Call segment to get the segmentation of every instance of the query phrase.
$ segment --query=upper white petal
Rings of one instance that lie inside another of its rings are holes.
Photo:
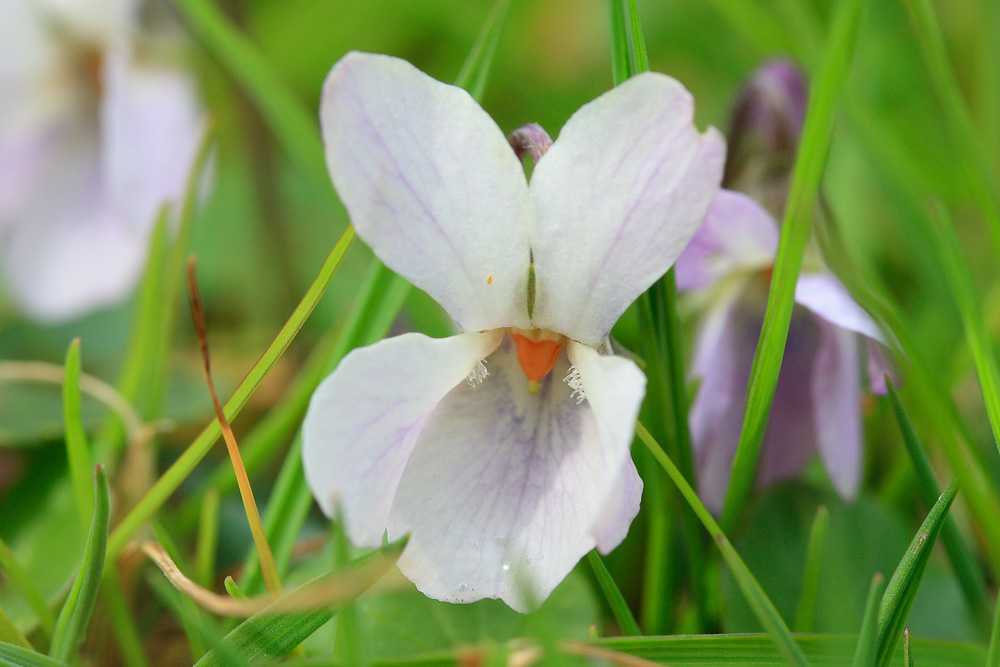
[[[202,115],[195,83],[187,74],[178,69],[137,63],[126,49],[120,48],[108,52],[104,64],[104,93],[101,106],[102,160],[109,201],[123,221],[142,234],[152,227],[159,208],[165,203],[177,203],[182,198],[203,128]]]
[[[424,426],[401,481],[389,519],[389,538],[412,533],[398,567],[427,595],[447,601],[468,602],[484,598],[501,598],[517,610],[525,610],[542,601],[601,536],[607,547],[624,535],[621,526],[632,520],[619,511],[608,526],[607,504],[621,499],[613,494],[627,459],[632,429],[644,386],[642,374],[631,362],[614,358],[591,359],[589,354],[573,355],[592,375],[583,377],[589,400],[579,405],[562,379],[569,368],[564,356],[544,380],[539,395],[531,395],[509,339],[487,360],[491,375],[480,387],[457,386],[438,406]]]
[[[851,296],[847,289],[834,275],[827,273],[802,273],[798,279],[795,295],[795,301],[813,312],[820,317],[840,327],[862,334],[883,344],[887,344],[884,335],[872,318]]]
[[[464,90],[431,79],[400,58],[351,52],[335,65],[324,86],[321,117],[328,166],[335,186],[358,232],[385,264],[434,297],[464,330],[482,330],[508,326],[528,327],[526,291],[529,260],[527,225],[529,206],[524,170],[498,127]]]
[[[664,75],[647,73],[638,75],[581,108],[570,118],[552,147],[535,167],[530,186],[535,222],[530,235],[536,275],[536,300],[532,319],[535,326],[551,329],[593,346],[599,345],[628,305],[669,269],[696,231],[717,192],[722,173],[725,149],[721,135],[711,128],[702,135],[693,124],[693,102],[689,93],[676,81]]]
[[[776,223],[762,206],[747,195],[734,191],[724,189],[719,191],[708,211],[703,223],[687,247],[678,258],[675,265],[675,271],[678,288],[683,290],[704,287],[733,272],[742,271],[751,271],[768,267],[773,264],[778,242],[778,231]]]
[[[321,508],[331,518],[340,506],[349,538],[360,546],[376,547],[381,545],[389,512],[404,468],[425,421],[442,398],[466,379],[477,362],[492,352],[502,339],[502,331],[464,334],[444,339],[432,339],[420,334],[408,334],[384,340],[371,346],[352,351],[314,393],[303,426],[303,463],[306,479]]]

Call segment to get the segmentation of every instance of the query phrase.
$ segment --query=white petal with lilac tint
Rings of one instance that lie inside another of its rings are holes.
[[[820,331],[819,345],[812,374],[811,394],[819,453],[837,491],[846,499],[852,499],[856,496],[860,483],[862,464],[862,427],[860,411],[861,391],[859,341],[854,332],[841,328],[823,320],[818,320]]]
[[[321,117],[329,171],[359,235],[385,264],[436,299],[464,330],[481,330],[512,326],[528,328],[526,296],[529,259],[527,220],[529,213],[527,185],[522,167],[497,125],[464,90],[436,81],[399,58],[351,52],[337,63],[324,84]]]
[[[600,344],[624,310],[661,275],[666,272],[694,234],[718,190],[725,154],[724,140],[713,128],[701,135],[693,123],[693,99],[680,83],[662,74],[644,73],[631,79],[581,108],[566,124],[555,143],[534,169],[530,186],[535,224],[530,234],[536,274],[536,298],[532,320],[535,326],[557,331],[594,347]]]
[[[795,301],[809,309],[822,318],[838,326],[864,335],[886,345],[885,336],[871,317],[852,297],[844,285],[833,274],[823,273],[803,273],[799,277],[796,287]]]
[[[728,488],[732,465],[741,431],[747,386],[754,352],[761,325],[760,311],[756,311],[752,305],[744,306],[745,286],[740,285],[730,289],[708,314],[698,338],[692,370],[693,377],[699,384],[689,417],[695,453],[699,495],[712,512],[721,511]]]
[[[102,165],[111,203],[124,221],[139,233],[146,234],[153,224],[163,203],[180,203],[202,133],[202,116],[194,81],[180,70],[135,63],[125,50],[117,49],[107,55],[104,70],[105,92],[101,106]]]
[[[704,287],[733,272],[757,270],[772,266],[778,243],[778,230],[776,224],[768,212],[753,199],[739,192],[722,189],[716,195],[701,226],[675,263],[675,272],[678,289],[686,290]]]
[[[32,0],[33,10],[37,12],[42,20],[63,33],[69,39],[86,42],[95,42],[89,46],[106,45],[110,42],[127,36],[137,23],[140,0]]]
[[[437,599],[463,603],[485,598],[500,598],[522,612],[542,601],[596,542],[594,532],[625,463],[632,435],[621,438],[625,422],[632,429],[645,380],[631,362],[609,357],[593,360],[588,354],[577,355],[591,377],[582,377],[583,385],[593,396],[579,405],[562,379],[570,368],[564,356],[542,381],[540,394],[531,395],[509,339],[488,359],[491,376],[479,387],[457,386],[437,407],[426,422],[402,478],[389,519],[389,539],[412,533],[398,567],[427,595]],[[618,536],[609,530],[609,543]],[[624,440],[610,443],[605,438]]]
[[[626,536],[631,523],[638,514],[643,487],[643,483],[630,456],[626,461],[621,474],[604,509],[598,519],[594,532],[597,550],[604,554],[608,554],[618,546]]]
[[[399,481],[425,421],[441,399],[459,385],[473,391],[465,381],[502,340],[503,331],[463,334],[443,339],[432,339],[420,334],[404,334],[349,353],[314,393],[303,426],[303,464],[307,481],[323,512],[334,519],[338,508],[342,511],[348,537],[358,546],[380,547]]]

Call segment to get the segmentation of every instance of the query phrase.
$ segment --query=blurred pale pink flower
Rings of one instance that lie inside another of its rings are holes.
[[[520,611],[544,599],[588,550],[610,551],[623,539],[637,511],[642,485],[628,453],[646,378],[632,361],[602,353],[609,330],[628,305],[670,266],[696,230],[719,186],[725,145],[714,129],[700,135],[692,123],[693,102],[680,83],[657,73],[637,76],[577,111],[535,167],[529,186],[520,162],[497,125],[463,90],[433,80],[403,61],[383,56],[350,53],[335,66],[325,84],[321,114],[329,170],[360,236],[388,266],[437,299],[465,333],[441,340],[408,333],[350,353],[315,393],[304,426],[303,456],[307,481],[328,517],[341,510],[350,540],[372,548],[408,533],[412,535],[398,566],[427,596],[458,603],[498,597]],[[520,134],[519,151],[544,147],[532,129]]]
[[[152,47],[138,27],[139,0],[0,0],[0,229],[0,262],[7,287],[26,314],[44,321],[62,320],[120,300],[128,294],[141,271],[149,233],[160,205],[180,198],[199,138],[202,117],[194,80],[184,70],[154,59]]]
[[[722,509],[743,421],[750,370],[760,334],[778,238],[778,225],[764,207],[746,194],[724,189],[716,196],[699,231],[675,264],[678,289],[691,292],[705,312],[695,349],[692,373],[699,387],[690,415],[699,491],[707,506],[715,512]],[[795,305],[758,469],[759,484],[766,485],[799,475],[818,450],[837,492],[849,500],[857,494],[862,472],[862,345],[867,349],[868,372],[872,389],[884,392],[885,337],[870,316],[855,302],[841,282],[812,255],[796,286]],[[753,192],[774,209],[782,210],[787,192],[787,179],[805,109],[805,84],[798,69],[784,61],[772,61],[761,68],[744,89],[737,104],[725,182]]]

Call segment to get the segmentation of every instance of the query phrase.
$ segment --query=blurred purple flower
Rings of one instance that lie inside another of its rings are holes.
[[[185,71],[154,58],[155,46],[139,32],[139,0],[2,0],[0,27],[0,207],[0,267],[9,290],[27,315],[47,322],[66,319],[125,298],[136,281],[144,261],[147,239],[160,206],[181,196],[199,138],[202,119],[195,83]]]
[[[692,375],[700,383],[690,417],[700,496],[712,511],[722,510],[742,425],[751,366],[760,334],[778,239],[778,224],[761,204],[745,194],[723,189],[712,203],[704,223],[675,265],[678,289],[689,292],[705,312],[694,354]],[[867,348],[868,372],[872,389],[883,392],[887,364],[884,354],[885,337],[870,316],[853,300],[844,285],[814,257],[797,282],[794,310],[758,469],[759,483],[765,485],[799,475],[817,450],[837,491],[848,500],[857,494],[862,472],[862,345]],[[737,142],[731,144],[726,173],[727,184],[739,184],[780,211],[787,195],[787,180],[805,108],[805,85],[798,70],[788,63],[773,61],[760,69],[741,94],[733,122]]]
[[[442,340],[408,333],[350,353],[315,392],[303,428],[303,457],[306,479],[326,515],[342,512],[348,536],[355,544],[371,547],[411,534],[398,568],[428,596],[457,603],[499,597],[519,611],[543,600],[588,550],[610,551],[624,538],[637,512],[642,486],[629,452],[646,378],[633,361],[607,354],[605,344],[610,328],[631,302],[668,269],[695,231],[718,188],[725,149],[718,131],[698,132],[693,123],[693,100],[679,83],[660,74],[642,73],[595,100],[570,117],[548,152],[548,137],[536,126],[525,126],[512,139],[517,150],[537,157],[530,183],[513,149],[492,119],[463,90],[435,81],[397,58],[357,53],[346,55],[331,71],[324,88],[321,117],[330,173],[360,236],[387,265],[433,296],[465,332]]]

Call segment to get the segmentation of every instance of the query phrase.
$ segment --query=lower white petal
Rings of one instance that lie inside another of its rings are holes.
[[[339,503],[349,538],[359,546],[380,547],[398,483],[424,422],[444,396],[458,385],[475,392],[463,382],[478,364],[497,347],[503,335],[502,330],[482,333],[469,333],[438,340],[418,334],[405,334],[350,353],[314,393],[303,426],[303,463],[307,482],[324,513],[334,518]]]
[[[436,599],[463,603],[485,598],[500,598],[522,612],[541,602],[598,540],[606,547],[625,535],[620,526],[630,520],[632,505],[599,526],[609,502],[620,501],[613,493],[628,456],[636,416],[646,380],[632,362],[614,357],[598,357],[595,350],[569,343],[568,356],[580,367],[580,383],[588,399],[580,404],[562,379],[570,371],[565,355],[542,382],[541,392],[533,396],[517,363],[513,344],[508,339],[489,359],[490,378],[476,388],[458,385],[438,406],[426,422],[402,478],[389,519],[389,538],[412,534],[398,567],[426,594]]]
[[[643,487],[643,483],[630,456],[626,461],[621,474],[594,528],[597,549],[603,554],[607,554],[616,548],[624,539],[632,522],[638,513]]]

